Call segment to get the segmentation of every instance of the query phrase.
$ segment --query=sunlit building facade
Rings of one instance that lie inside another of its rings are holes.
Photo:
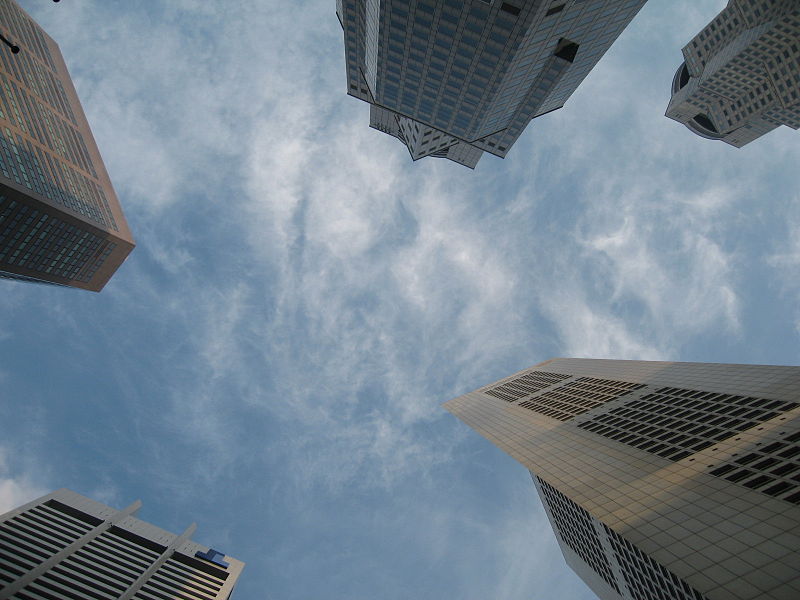
[[[61,489],[0,516],[0,599],[29,600],[79,599],[112,600],[228,600],[245,563],[190,540],[196,526],[191,526],[180,535],[173,534],[134,517],[141,506],[139,501],[122,510],[116,510],[66,489]]]
[[[644,4],[644,0],[337,0],[337,14],[344,30],[348,94],[370,103],[370,126],[402,140],[414,160],[429,156],[447,158],[474,169],[484,151],[503,158],[531,120],[561,107]]]
[[[795,0],[729,0],[728,5],[696,36],[683,49],[684,61],[675,74],[672,85],[672,97],[665,115],[684,124],[696,134],[708,139],[719,140],[739,148],[783,124],[796,130],[800,125],[800,3]]]
[[[445,403],[449,411],[525,466],[530,471],[566,561],[602,600],[703,600],[758,599],[789,600],[800,597],[800,367],[573,359],[553,359]]]
[[[35,282],[62,285],[100,291],[134,247],[134,242],[77,96],[58,46],[13,0],[0,0],[0,31],[10,45],[0,45],[0,277]]]

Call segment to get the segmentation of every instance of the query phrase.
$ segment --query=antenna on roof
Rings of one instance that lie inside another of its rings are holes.
[[[14,54],[16,54],[20,52],[20,50],[19,46],[15,45],[4,36],[0,33],[0,39],[3,43],[9,47],[10,51]]]
[[[20,48],[9,40],[4,36],[0,33],[0,41],[9,47],[10,51],[14,54],[20,53]],[[58,2],[61,0],[53,0],[53,2]]]

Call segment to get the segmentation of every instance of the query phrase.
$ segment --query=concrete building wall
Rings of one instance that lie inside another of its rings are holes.
[[[447,409],[531,470],[534,474],[638,550],[710,600],[730,598],[789,598],[800,594],[796,565],[800,563],[800,482],[795,478],[800,472],[800,367],[567,359],[553,359],[444,404]]]
[[[800,125],[800,8],[796,0],[729,0],[728,5],[683,48],[684,62],[677,70],[672,87],[672,96],[665,115],[684,124],[698,135],[740,147],[782,125],[797,129]]]
[[[137,502],[119,511],[66,489],[60,489],[0,516],[0,600],[49,600],[61,598],[164,600],[163,597],[205,600],[228,600],[245,564],[225,556],[191,540],[194,524],[178,536],[134,517],[142,503]]]

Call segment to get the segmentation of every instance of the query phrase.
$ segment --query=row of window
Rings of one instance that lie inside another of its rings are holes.
[[[0,263],[27,269],[45,274],[88,283],[116,246],[116,244],[45,213],[0,196]]]
[[[798,406],[792,402],[676,388],[664,387],[579,423],[578,427],[673,461],[681,460],[714,444],[760,424]]]
[[[30,49],[45,63],[55,71],[55,65],[46,42],[44,35],[38,25],[26,16],[15,3],[9,0],[0,0],[0,23],[8,29],[13,39],[18,40],[25,46]]]
[[[644,387],[644,385],[635,383],[586,377],[581,377],[556,388],[545,392],[528,400],[521,402],[519,406],[538,413],[563,421],[568,421],[597,407]]]
[[[35,58],[28,52],[23,51],[18,54],[4,53],[0,58],[4,71],[19,82],[24,84],[38,96],[61,114],[66,119],[70,121],[73,125],[77,125],[76,119],[62,83],[54,73]],[[29,49],[26,45],[25,50]]]
[[[572,377],[569,375],[536,370],[528,373],[511,381],[484,391],[488,395],[510,402],[514,402],[521,398],[538,392]]]
[[[25,133],[75,165],[97,177],[85,143],[81,135],[75,128],[64,121],[32,96],[28,94],[11,79],[3,75],[0,87],[0,99],[6,110],[5,116],[0,108],[0,117],[5,118],[17,126]]]
[[[587,511],[537,476],[537,481],[543,493],[544,499],[552,516],[557,533],[566,544],[616,591],[620,591],[617,583],[595,527],[595,521]]]
[[[604,524],[604,529],[610,542],[632,600],[707,600],[704,596],[684,581]]]
[[[5,128],[5,135],[0,132],[0,171],[6,177],[101,224],[118,229],[106,196],[101,187],[94,181],[73,169],[26,139],[22,135],[14,136],[10,129]]]
[[[741,456],[734,454],[731,460],[710,470],[711,474],[794,504],[800,504],[800,432],[795,432],[765,445],[759,442],[748,452]]]

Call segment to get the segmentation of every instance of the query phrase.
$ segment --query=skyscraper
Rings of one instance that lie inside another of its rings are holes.
[[[667,116],[684,124],[698,135],[741,147],[782,124],[797,130],[800,124],[800,4],[795,0],[729,0],[728,5],[696,36],[683,49],[684,61],[675,74],[672,85],[672,96],[666,112]]]
[[[529,469],[568,564],[604,600],[699,600],[762,599],[789,600],[800,596],[800,367],[573,359],[553,359],[445,403],[445,408]]]
[[[484,151],[503,158],[531,120],[562,106],[647,0],[377,0],[337,0],[337,14],[344,31],[348,94],[370,103],[370,126],[397,138],[407,146],[413,160],[429,156],[444,157],[474,169]]]
[[[29,281],[65,285],[96,291],[100,291],[134,247],[134,243],[58,46],[13,0],[0,0],[0,31],[9,44],[0,44],[0,277]]]
[[[193,525],[180,535],[175,535],[134,517],[141,505],[139,501],[120,511],[116,510],[66,489],[61,489],[0,516],[0,600],[60,600],[64,599],[151,600],[177,599],[186,600],[228,600],[244,566],[242,562],[192,541]]]

